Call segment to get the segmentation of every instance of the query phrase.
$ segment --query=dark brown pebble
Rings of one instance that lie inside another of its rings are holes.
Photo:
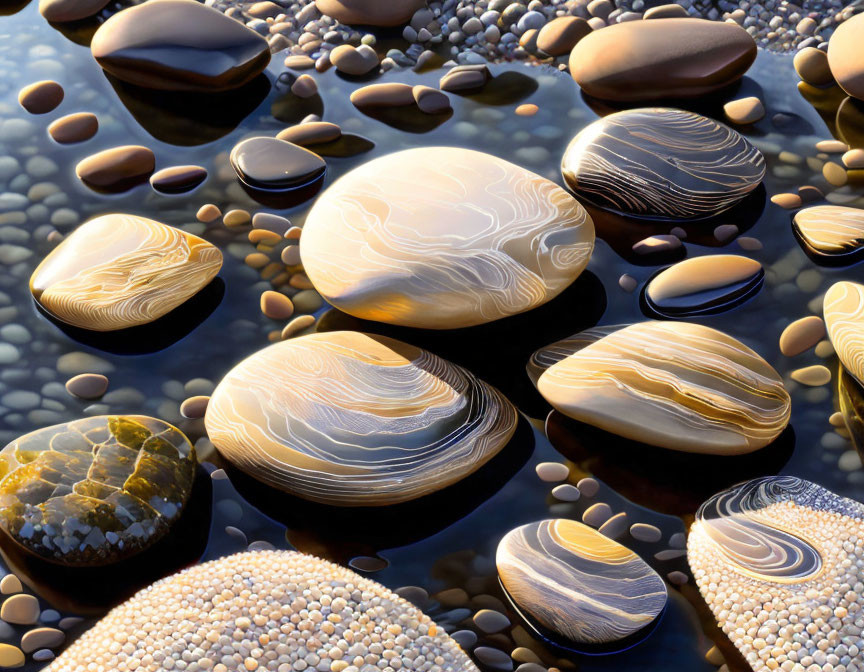
[[[50,112],[57,108],[64,98],[64,91],[61,85],[55,81],[45,80],[30,84],[21,89],[18,96],[18,102],[26,111],[32,114],[45,114]]]
[[[96,115],[88,112],[80,112],[64,116],[52,122],[48,127],[48,132],[54,141],[63,144],[69,144],[81,142],[91,139],[97,133],[99,125]]]

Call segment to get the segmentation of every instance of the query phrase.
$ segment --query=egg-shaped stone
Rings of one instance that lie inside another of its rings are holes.
[[[139,669],[139,660],[153,658],[152,670],[180,669],[156,661],[176,659],[185,663],[182,669],[247,671],[282,670],[346,670],[337,663],[363,659],[362,669],[395,669],[391,661],[412,661],[400,669],[425,669],[452,672],[479,672],[456,642],[417,607],[378,583],[338,565],[293,551],[254,551],[232,555],[191,567],[149,586],[115,608],[80,637],[46,668],[46,672],[72,672],[88,668],[117,671]],[[306,662],[313,659],[322,661],[315,667]]]
[[[278,192],[289,191],[307,186],[322,179],[326,171],[326,164],[320,156],[298,145],[273,137],[253,137],[240,142],[232,150],[230,157],[231,165],[242,182],[253,189]]]
[[[864,285],[849,281],[840,281],[831,286],[824,296],[823,315],[829,339],[843,366],[859,383],[864,384],[864,331]]]
[[[585,93],[598,98],[617,101],[633,101],[699,97],[727,86],[740,79],[754,61],[757,53],[755,40],[742,28],[733,22],[712,21],[698,18],[673,18],[661,20],[622,22],[594,31],[578,42],[569,57],[570,73]]]
[[[800,210],[793,218],[793,230],[806,251],[816,255],[838,260],[844,260],[851,263],[864,254],[864,209],[833,205],[819,205]]]
[[[411,327],[446,329],[477,325],[532,309],[552,299],[572,283],[588,263],[594,244],[594,225],[583,207],[568,193],[550,181],[502,159],[472,150],[447,147],[425,147],[398,152],[370,161],[339,179],[320,197],[307,217],[300,245],[305,270],[317,290],[334,306],[357,317]]]
[[[758,261],[738,255],[721,254],[690,258],[675,264],[661,271],[650,280],[644,291],[645,304],[650,313],[667,317],[681,317],[711,314],[725,311],[754,296],[761,288],[764,282],[764,270]]]
[[[790,417],[790,398],[778,373],[757,353],[727,334],[702,325],[672,321],[638,323],[618,330],[551,366],[539,377],[538,390],[551,405],[565,415],[623,437],[661,447],[687,452],[732,455],[752,452],[770,443],[785,429]]]
[[[650,625],[664,609],[667,601],[667,589],[662,579],[644,560],[624,546],[586,525],[569,519],[552,519],[521,526],[507,533],[497,547],[496,562],[501,583],[514,603],[543,629],[570,642],[595,645],[613,643],[634,635]]]
[[[76,229],[39,264],[30,279],[30,288],[34,297],[46,311],[61,321],[77,327],[95,331],[111,331],[149,323],[184,303],[212,280],[221,269],[222,255],[217,248],[199,237],[143,217],[125,214],[111,214],[92,219]]]
[[[263,37],[242,23],[205,4],[192,0],[150,0],[144,3],[124,9],[103,22],[92,38],[91,51],[99,65],[118,79],[146,88],[209,93],[237,88],[250,81],[265,69],[270,59],[269,45]]]
[[[611,114],[592,123],[577,134],[567,147],[561,165],[562,173],[567,184],[577,195],[603,208],[631,215],[676,220],[696,219],[710,217],[732,207],[759,186],[767,168],[762,153],[738,132],[717,121],[695,113],[666,108],[639,108]]]
[[[458,482],[488,461],[508,442],[515,430],[518,414],[502,394],[463,369],[421,349],[389,338],[356,332],[330,332],[301,336],[272,345],[243,360],[224,377],[208,401],[205,422],[210,440],[231,464],[266,484],[308,500],[339,506],[375,506],[408,501]]]
[[[859,54],[862,41],[864,37],[864,18],[856,14],[837,26],[828,43],[827,57],[831,73],[841,88],[852,97],[859,99],[864,99],[864,71]]]
[[[0,451],[0,528],[21,546],[40,557],[56,563],[79,566],[103,565],[128,557],[143,550],[165,535],[184,509],[192,488],[196,465],[194,448],[184,434],[170,424],[151,417],[134,416],[96,416],[36,430],[11,442]]]
[[[864,560],[860,539],[864,533],[864,507],[859,502],[843,498],[812,482],[790,476],[769,476],[739,484],[710,498],[700,508],[688,536],[687,556],[695,581],[722,628],[755,672],[781,670],[788,660],[787,651],[797,650],[798,660],[838,660],[849,652],[847,633],[859,631],[860,610],[864,607],[864,598],[851,587],[860,584],[860,568]],[[758,604],[758,609],[729,609],[729,595],[739,605]],[[741,631],[757,633],[755,637],[740,637]],[[800,636],[802,619],[808,635]],[[768,636],[772,645],[760,645]],[[858,661],[860,653],[846,660]]]

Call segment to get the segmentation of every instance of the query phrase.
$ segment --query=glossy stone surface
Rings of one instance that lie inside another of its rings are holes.
[[[322,179],[327,168],[324,160],[316,154],[302,147],[277,138],[265,137],[255,137],[240,142],[233,149],[230,156],[231,164],[241,181],[249,187],[270,191],[288,191],[308,185]]]
[[[606,644],[624,639],[649,626],[664,609],[667,599],[666,585],[658,574],[635,553],[584,524],[569,519],[554,519],[525,525],[510,531],[498,544],[496,563],[502,584],[518,607],[550,633],[574,643]]]
[[[212,280],[221,269],[222,255],[218,249],[201,238],[155,221],[134,215],[112,214],[95,218],[80,226],[47,256],[36,269],[30,279],[30,290],[41,306],[59,320],[77,327],[97,331],[110,331],[149,323],[184,303]]]
[[[850,263],[864,252],[864,210],[845,206],[833,205],[819,205],[800,210],[795,216],[793,222],[793,229],[806,250],[816,254],[836,259],[846,258]]]
[[[135,670],[139,659],[148,657],[152,651],[175,653],[192,669],[222,669],[211,664],[224,658],[224,637],[238,645],[238,651],[260,652],[260,659],[247,654],[245,661],[234,663],[234,656],[228,656],[232,670],[266,670],[256,661],[275,661],[288,670],[311,669],[306,661],[311,655],[338,670],[339,655],[333,655],[333,649],[353,650],[372,669],[385,669],[392,655],[396,660],[438,660],[439,669],[449,672],[479,672],[477,668],[449,635],[418,608],[380,584],[336,564],[293,551],[256,551],[236,554],[191,567],[154,584],[122,603],[73,643],[46,670],[50,672],[66,672],[93,665],[105,670]],[[260,614],[276,615],[276,622],[303,623],[303,639],[287,625],[279,628],[266,618],[259,624]],[[321,604],[309,596],[321,593]],[[191,595],[207,595],[206,599],[190,599]],[[127,643],[123,646],[113,646],[120,638]],[[147,638],[136,636],[146,630]]]
[[[585,93],[598,98],[616,101],[632,101],[698,97],[713,92],[737,81],[748,69],[755,59],[757,50],[755,41],[744,29],[734,23],[691,18],[674,18],[661,20],[623,22],[595,31],[579,41],[570,54],[570,73]]]
[[[594,245],[593,222],[579,203],[553,182],[494,156],[466,149],[429,147],[402,151],[370,161],[339,179],[319,198],[306,219],[300,245],[305,270],[317,290],[337,308],[361,318],[421,328],[448,329],[484,323],[534,308],[552,299],[573,282],[587,264]]]
[[[792,646],[797,649],[797,660],[845,657],[850,637],[857,641],[862,598],[850,588],[860,582],[859,569],[864,557],[860,541],[864,532],[864,508],[860,503],[841,497],[816,484],[791,476],[768,476],[743,483],[717,494],[702,505],[689,532],[687,556],[695,581],[722,628],[756,672],[783,669]],[[763,625],[769,626],[772,645],[761,647],[760,637],[742,637],[741,632],[761,633]],[[742,605],[759,604],[758,611],[729,609],[730,600]],[[808,636],[799,635],[802,625]]]
[[[765,174],[765,161],[760,151],[737,132],[721,123],[695,113],[665,108],[640,108],[611,114],[590,124],[572,139],[562,159],[562,173],[569,187],[581,197],[603,208],[632,215],[678,220],[706,218],[731,208],[759,185]],[[650,21],[651,25],[667,21]]]
[[[63,144],[71,144],[86,141],[93,137],[98,132],[98,118],[92,113],[83,112],[70,114],[53,121],[48,127],[48,132],[54,141]]]
[[[419,9],[426,6],[426,0],[315,0],[316,5],[320,12],[335,19],[344,24],[349,24],[380,26],[397,26],[408,22],[414,13]]]
[[[214,92],[236,88],[250,81],[264,70],[271,59],[268,44],[262,36],[219,11],[194,0],[150,0],[145,3],[125,9],[113,15],[98,28],[91,42],[91,52],[101,67],[117,78],[142,87],[164,90]]]
[[[202,183],[207,177],[207,170],[201,166],[193,165],[183,165],[164,168],[154,173],[150,178],[150,184],[155,191],[168,194],[176,194],[190,191]]]
[[[842,365],[859,383],[864,384],[864,331],[864,285],[849,281],[840,281],[831,286],[824,296],[823,314],[827,332],[832,345]]]
[[[680,317],[711,314],[728,310],[755,295],[762,287],[765,275],[761,263],[743,256],[722,254],[690,258],[669,267],[656,274],[647,285],[643,296],[651,312],[668,317]]]
[[[861,43],[864,38],[864,17],[857,15],[839,25],[833,33],[829,42],[827,55],[831,73],[842,89],[851,96],[858,99],[864,99],[864,68],[860,56]]]
[[[576,352],[627,325],[604,325],[587,329],[543,347],[533,353],[526,367],[527,374],[535,386],[543,372],[558,362],[568,357]]]
[[[48,21],[61,23],[85,19],[98,13],[108,4],[108,0],[39,0],[39,12]]]
[[[471,373],[426,351],[392,339],[355,332],[327,332],[298,337],[268,347],[246,358],[225,376],[210,398],[205,420],[209,437],[223,456],[242,471],[271,486],[309,500],[339,506],[376,506],[407,501],[451,485],[478,469],[505,445],[515,430],[517,416],[514,407],[495,389],[474,377]]]
[[[102,193],[121,193],[147,181],[155,167],[155,155],[149,148],[138,145],[126,145],[111,148],[98,152],[79,161],[75,169],[77,177],[93,190]]]
[[[681,322],[643,322],[620,329],[550,367],[539,377],[538,390],[551,405],[565,415],[623,437],[661,447],[688,452],[729,455],[749,453],[767,445],[781,433],[789,421],[791,401],[778,373],[759,355],[735,339],[717,330],[700,325]]]
[[[180,515],[191,492],[196,462],[193,446],[178,429],[160,420],[144,416],[97,416],[33,431],[8,444],[0,453],[0,528],[25,549],[47,560],[68,565],[100,565],[114,562],[143,550],[167,533],[171,525]]]

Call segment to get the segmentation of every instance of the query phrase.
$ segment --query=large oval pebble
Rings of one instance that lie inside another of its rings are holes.
[[[718,313],[729,309],[754,296],[762,287],[764,280],[764,270],[758,261],[738,255],[709,255],[684,260],[656,274],[646,286],[644,297],[648,308],[653,313],[668,317],[682,317]]]
[[[254,137],[238,143],[233,149],[230,155],[230,162],[241,181],[248,186],[257,189],[269,191],[288,191],[300,188],[316,182],[323,178],[326,168],[324,160],[316,154],[302,147],[277,138],[265,137]]]
[[[673,18],[661,20],[623,22],[594,31],[577,43],[570,56],[570,73],[586,94],[599,98],[620,101],[656,100],[667,98],[699,97],[722,88],[738,80],[755,60],[757,49],[754,39],[737,24],[693,18]]]
[[[812,254],[851,263],[861,257],[864,252],[864,209],[833,205],[819,205],[800,210],[793,219],[793,230],[806,250]]]
[[[849,652],[847,633],[860,632],[859,615],[864,604],[864,598],[851,587],[860,584],[860,567],[864,561],[860,540],[864,534],[864,507],[858,502],[841,497],[816,484],[791,476],[768,476],[738,485],[712,497],[700,508],[688,537],[687,556],[695,581],[722,628],[755,671],[782,670],[789,660],[787,652],[797,650],[798,660],[838,660]],[[730,609],[730,598],[739,605],[758,604],[758,609]],[[805,622],[808,635],[802,639],[801,627]],[[760,645],[766,636],[771,640],[769,647]],[[740,635],[752,631],[754,637]]]
[[[567,416],[629,439],[667,448],[689,452],[732,455],[752,452],[772,442],[788,424],[790,413],[790,399],[777,372],[755,352],[735,339],[717,330],[700,325],[681,322],[645,322],[622,328],[551,366],[539,377],[538,390],[551,405]]]
[[[290,551],[254,551],[229,556],[195,566],[153,584],[120,605],[79,638],[48,667],[45,672],[66,672],[92,667],[104,670],[134,670],[141,659],[176,656],[191,670],[223,669],[223,660],[230,661],[230,670],[294,670],[313,669],[344,670],[341,651],[364,660],[363,668],[386,669],[392,660],[434,660],[438,669],[456,672],[478,672],[477,667],[448,634],[416,607],[387,588],[348,569],[314,557]],[[304,638],[288,625],[303,622]],[[324,661],[316,667],[305,662],[312,659]],[[171,669],[154,663],[156,669]],[[177,633],[190,632],[188,639]]]
[[[372,160],[339,179],[320,197],[307,218],[300,244],[305,270],[317,290],[334,306],[357,317],[413,327],[444,329],[480,324],[535,308],[559,294],[581,273],[590,258],[594,241],[593,223],[582,206],[555,183],[496,157],[472,150],[444,147],[428,147],[403,151]]]
[[[832,345],[843,366],[859,383],[864,384],[864,285],[849,281],[840,281],[831,286],[824,296],[823,314],[827,332]]]
[[[329,332],[298,337],[270,346],[247,358],[229,372],[214,391],[207,408],[205,421],[209,437],[223,456],[246,473],[267,484],[309,500],[340,506],[389,504],[411,500],[455,483],[483,465],[507,443],[516,428],[516,410],[499,392],[461,368],[425,351],[392,339],[355,332]]]
[[[198,237],[158,222],[134,215],[111,214],[95,218],[80,226],[46,257],[35,270],[30,280],[30,291],[42,307],[58,319],[74,326],[95,331],[110,331],[148,323],[166,314],[193,296],[216,276],[223,262],[219,249]]]
[[[143,550],[167,533],[172,523],[179,518],[191,492],[196,462],[194,449],[184,434],[167,422],[144,416],[96,416],[34,431],[11,442],[0,453],[0,528],[25,549],[49,561],[70,565],[100,565],[116,561]]]
[[[626,214],[667,219],[693,219],[709,217],[732,207],[760,184],[766,169],[764,158],[760,151],[736,131],[715,120],[694,113],[664,108],[640,108],[611,114],[592,123],[575,136],[566,149],[561,166],[565,181],[578,195],[601,207]],[[645,22],[654,24],[666,21]]]
[[[660,576],[635,553],[584,524],[568,519],[554,519],[525,525],[510,531],[498,544],[496,563],[502,584],[517,606],[545,630],[570,642],[585,644],[606,644],[627,638],[649,626],[665,608],[668,590]]]

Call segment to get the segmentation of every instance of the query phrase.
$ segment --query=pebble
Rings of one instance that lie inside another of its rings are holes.
[[[378,57],[374,49],[367,45],[355,47],[346,43],[330,50],[330,61],[339,73],[355,76],[361,76],[370,72],[379,65]]]
[[[844,186],[848,181],[848,176],[844,167],[837,163],[829,161],[824,164],[822,171],[823,177],[832,185],[838,187]]]
[[[420,110],[425,113],[430,114],[437,114],[445,112],[451,109],[449,97],[443,92],[434,88],[422,85],[415,85],[412,89],[413,98]]]
[[[856,148],[857,149],[852,149],[843,154],[842,159],[844,165],[849,169],[864,169],[864,149]]]
[[[291,92],[300,98],[310,98],[318,94],[318,86],[314,78],[304,73],[303,75],[299,76],[291,86]]]
[[[649,8],[644,14],[642,18],[645,20],[650,20],[668,18],[686,18],[690,16],[684,6],[677,4],[666,4]]]
[[[196,419],[204,417],[209,401],[209,396],[200,395],[187,398],[182,403],[180,407],[180,412],[182,416],[188,419]]]
[[[726,117],[730,122],[741,125],[753,124],[765,117],[765,109],[761,100],[756,97],[747,97],[728,102],[724,106],[724,113]]]
[[[75,171],[79,179],[91,188],[99,192],[118,193],[126,191],[147,181],[155,167],[155,157],[152,151],[146,147],[135,145],[128,145],[107,149],[85,158],[77,164]]]
[[[21,647],[24,652],[29,653],[41,649],[52,649],[60,647],[65,642],[65,633],[61,630],[48,627],[39,627],[26,632],[21,639]]]
[[[776,194],[770,198],[770,201],[776,205],[785,209],[793,209],[801,207],[802,203],[802,199],[799,194],[785,193]]]
[[[83,373],[68,379],[65,385],[66,390],[71,395],[83,399],[97,399],[103,396],[107,390],[109,383],[108,378],[104,375],[92,373]]]
[[[306,55],[300,54],[294,54],[286,57],[283,64],[287,68],[295,70],[301,70],[312,69],[315,65],[315,60]]]
[[[581,496],[580,490],[576,487],[568,483],[569,484],[561,484],[552,489],[552,495],[557,499],[561,501],[570,502],[578,501]]]
[[[800,78],[805,82],[813,86],[820,87],[829,85],[834,82],[834,78],[829,67],[828,58],[824,51],[813,47],[807,47],[796,52],[793,61],[793,65]]]
[[[89,372],[101,374],[107,374],[114,371],[114,365],[108,361],[97,356],[87,353],[78,351],[64,354],[59,357],[56,364],[56,368],[60,373],[72,376]]]
[[[383,558],[367,556],[358,556],[351,559],[348,564],[352,569],[369,573],[374,572],[381,571],[389,566],[389,562]]]
[[[636,540],[648,543],[656,543],[660,541],[662,537],[662,533],[660,529],[653,525],[642,523],[636,523],[630,526],[630,534]]]
[[[620,513],[613,515],[600,526],[598,531],[603,535],[609,538],[615,538],[619,537],[627,531],[628,527],[628,517],[626,512],[620,512]]]
[[[55,142],[62,144],[72,144],[86,141],[95,136],[99,127],[98,118],[94,114],[87,112],[80,112],[64,116],[52,122],[48,127],[48,133]]]
[[[846,143],[836,140],[831,139],[829,140],[823,140],[815,143],[815,147],[818,152],[822,152],[830,154],[835,153],[846,153],[850,148]]]
[[[29,113],[38,115],[49,113],[58,107],[64,98],[64,92],[63,88],[59,83],[49,80],[45,80],[30,84],[22,89],[18,95],[18,102]]]
[[[299,124],[289,127],[279,132],[276,137],[280,139],[303,147],[330,142],[337,140],[342,136],[342,129],[337,124],[320,121]]]
[[[582,515],[582,520],[584,523],[593,527],[599,527],[612,517],[611,509],[608,504],[602,502],[594,504],[584,511]]]
[[[247,210],[241,209],[233,209],[224,214],[223,219],[223,224],[229,228],[236,228],[248,226],[252,220],[252,216]]]
[[[9,595],[23,592],[23,587],[21,581],[15,574],[7,574],[0,581],[0,592],[4,595]]]
[[[281,332],[281,338],[284,340],[293,337],[304,330],[309,328],[315,324],[316,320],[313,315],[301,315],[292,319]]]
[[[150,185],[155,191],[166,194],[177,194],[189,192],[201,184],[207,177],[207,170],[201,166],[193,165],[181,165],[161,169],[150,176]]]
[[[357,108],[391,107],[400,107],[414,104],[415,100],[412,86],[401,83],[392,82],[374,84],[362,87],[351,93],[350,100]]]
[[[680,571],[675,570],[667,574],[667,578],[671,584],[675,585],[680,586],[686,585],[689,581],[688,575]]]
[[[47,649],[41,649],[34,652],[32,657],[34,661],[39,662],[44,662],[52,660],[56,656],[53,652]]]
[[[0,667],[5,668],[14,668],[23,666],[25,662],[25,654],[16,646],[4,643],[0,643]]]
[[[781,334],[779,342],[781,353],[789,358],[807,351],[821,341],[826,336],[825,324],[820,316],[807,316],[793,322],[785,328]]]
[[[525,103],[520,105],[515,108],[515,113],[519,116],[534,116],[540,110],[536,104]]]
[[[0,607],[0,618],[8,623],[25,625],[36,623],[40,612],[39,603],[37,599],[31,595],[20,593],[11,596],[4,601]]]
[[[240,180],[250,188],[278,192],[286,192],[308,186],[322,179],[326,171],[326,164],[320,156],[300,146],[272,137],[254,137],[239,142],[231,151],[230,162]]]
[[[789,376],[795,381],[808,386],[818,386],[825,385],[831,381],[832,375],[830,369],[822,365],[815,365],[793,370]]]
[[[539,50],[551,56],[560,56],[569,53],[580,40],[592,32],[592,28],[584,18],[573,16],[559,16],[541,27],[537,36],[536,45]]]
[[[577,482],[577,487],[582,494],[582,495],[589,499],[594,497],[599,491],[600,485],[598,481],[590,477],[586,477]]]
[[[485,633],[490,634],[496,633],[510,626],[510,621],[508,617],[497,611],[489,609],[482,609],[473,616],[473,621],[477,627]]]
[[[666,235],[662,234],[649,237],[635,243],[632,247],[633,252],[641,256],[652,254],[660,254],[670,252],[681,247],[682,243],[678,237],[671,235]]]
[[[504,672],[508,672],[513,669],[513,664],[510,656],[501,650],[485,646],[480,646],[473,649],[473,655],[483,664],[487,666],[492,670]]]
[[[262,313],[268,318],[276,320],[282,320],[290,318],[294,312],[294,306],[290,298],[285,295],[275,291],[267,290],[261,294],[260,305]]]
[[[486,65],[462,65],[450,69],[439,81],[439,87],[442,91],[449,92],[468,92],[475,91],[484,87],[491,77],[491,75]]]
[[[737,225],[731,224],[724,224],[716,227],[713,232],[714,237],[718,242],[725,243],[735,238],[739,232]]]
[[[545,482],[554,483],[563,481],[567,479],[569,475],[569,467],[565,464],[553,462],[544,462],[538,464],[535,468],[536,473],[541,480]]]
[[[196,218],[200,221],[205,223],[209,223],[214,221],[222,216],[221,210],[215,204],[205,204],[199,208],[196,214]]]

